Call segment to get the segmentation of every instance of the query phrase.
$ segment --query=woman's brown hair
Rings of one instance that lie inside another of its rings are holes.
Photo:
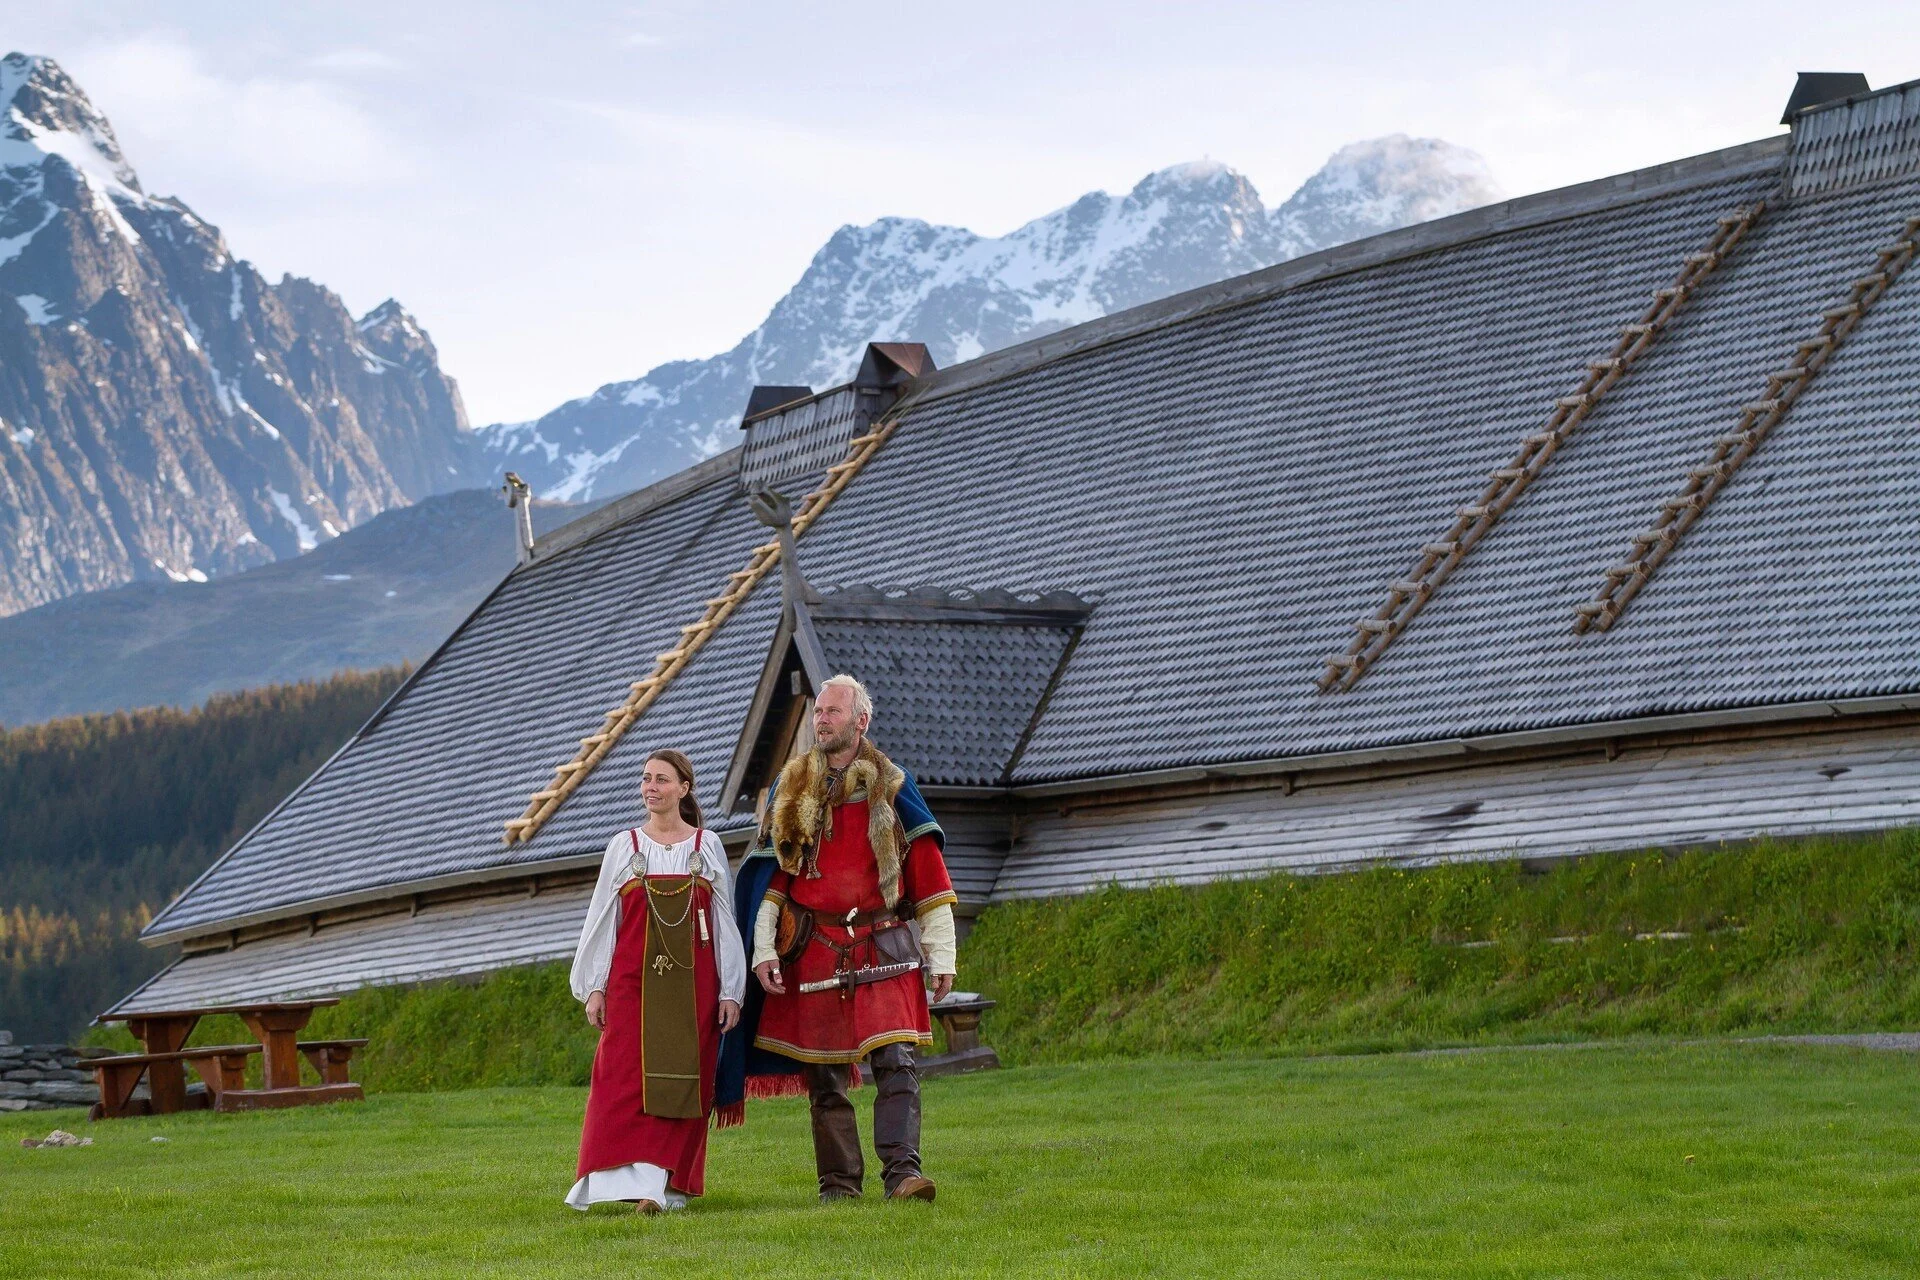
[[[688,792],[679,801],[679,811],[683,820],[695,829],[703,828],[703,815],[695,794],[695,779],[691,762],[684,753],[671,749],[659,749],[649,753],[647,761],[661,760],[669,764],[689,787]]]

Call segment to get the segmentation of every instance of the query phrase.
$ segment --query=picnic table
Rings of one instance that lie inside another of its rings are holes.
[[[298,1036],[316,1009],[338,1004],[337,998],[204,1006],[171,1010],[139,1011],[95,1019],[102,1023],[125,1022],[145,1052],[90,1060],[102,1094],[91,1115],[95,1119],[209,1108],[223,1112],[364,1099],[363,1089],[347,1077],[353,1050],[366,1046],[367,1040],[299,1041]],[[202,1018],[222,1014],[238,1015],[257,1039],[254,1044],[183,1047]],[[262,1088],[245,1088],[245,1069],[249,1056],[262,1053]],[[190,1063],[207,1088],[205,1093],[189,1094],[184,1070]],[[317,1085],[302,1084],[300,1065],[303,1058],[311,1063],[320,1081]],[[132,1097],[143,1075],[149,1083],[147,1099]]]

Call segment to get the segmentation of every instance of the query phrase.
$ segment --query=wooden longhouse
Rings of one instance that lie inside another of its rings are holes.
[[[343,749],[151,922],[146,937],[185,954],[117,1009],[318,996],[568,956],[605,839],[638,819],[637,775],[651,746],[688,750],[712,825],[742,849],[758,792],[799,731],[798,699],[831,669],[851,669],[878,695],[874,738],[919,775],[946,828],[964,915],[1024,895],[1401,860],[1573,853],[1905,824],[1920,819],[1920,284],[1905,278],[1920,231],[1920,83],[1795,107],[1791,134],[1443,219],[1326,251],[935,372],[919,347],[876,345],[849,386],[758,390],[739,447],[549,535]],[[790,496],[803,576],[782,583],[780,539],[753,514],[755,488]]]

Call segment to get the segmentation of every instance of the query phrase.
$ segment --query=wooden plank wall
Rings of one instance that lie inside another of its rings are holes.
[[[936,799],[928,801],[946,836],[944,857],[960,901],[956,915],[969,920],[988,904],[1010,847],[1011,823],[1008,807],[1003,804],[990,806],[950,799]]]
[[[991,900],[1089,891],[1107,883],[1193,882],[1277,871],[1328,870],[1376,861],[1563,855],[1654,846],[1681,846],[1761,836],[1876,829],[1920,822],[1920,729],[1905,727],[1625,751],[1612,761],[1599,752],[1576,758],[1523,762],[1298,789],[1289,795],[1280,788],[1133,803],[1040,809],[1023,814]]]
[[[332,996],[367,987],[467,976],[521,964],[572,958],[592,889],[590,883],[528,897],[490,897],[451,902],[421,910],[416,917],[404,909],[307,933],[280,934],[228,950],[187,955],[125,1003],[130,1008],[176,1008],[264,999]]]

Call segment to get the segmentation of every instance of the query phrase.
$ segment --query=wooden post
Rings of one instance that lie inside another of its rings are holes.
[[[324,1045],[303,1049],[304,1054],[319,1076],[323,1084],[349,1084],[349,1065],[352,1054],[352,1048],[333,1045]]]
[[[130,1019],[128,1025],[133,1035],[141,1041],[149,1054],[171,1054],[182,1048],[199,1020],[197,1015],[167,1015]],[[181,1111],[186,1108],[186,1081],[184,1064],[177,1059],[151,1063],[147,1070],[152,1110],[156,1115]]]
[[[297,1047],[297,1036],[311,1018],[311,1006],[248,1011],[242,1015],[247,1025],[264,1047],[263,1084],[267,1090],[299,1088],[300,1084],[300,1054]]]
[[[90,1114],[90,1118],[120,1118],[138,1113],[130,1098],[145,1068],[142,1064],[111,1063],[93,1067],[101,1098]]]

